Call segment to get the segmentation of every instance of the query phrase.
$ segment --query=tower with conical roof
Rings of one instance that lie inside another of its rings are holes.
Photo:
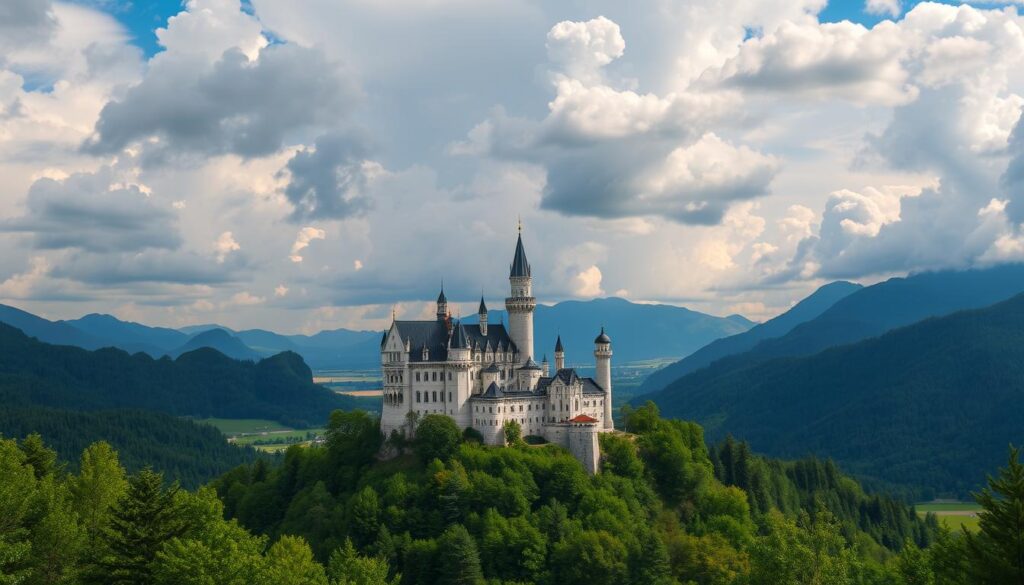
[[[612,400],[611,361],[612,353],[610,337],[606,334],[603,325],[600,333],[595,339],[595,377],[598,384],[605,393],[603,400],[603,429],[608,430],[614,430],[612,415]]]
[[[485,337],[487,336],[488,324],[488,311],[482,295],[481,297],[478,312],[478,318],[481,335]]]
[[[448,305],[446,297],[444,291],[442,282],[441,290],[437,299],[437,304],[436,315],[438,320],[442,321],[448,318]]]
[[[510,296],[505,299],[506,310],[509,316],[509,333],[519,352],[519,363],[524,363],[534,356],[534,339],[533,316],[536,305],[536,301],[532,294],[532,282],[531,269],[524,250],[521,233],[522,229],[520,224],[516,247],[512,263],[510,267]]]
[[[555,365],[555,373],[565,368],[564,350],[560,336],[558,335],[554,351]]]

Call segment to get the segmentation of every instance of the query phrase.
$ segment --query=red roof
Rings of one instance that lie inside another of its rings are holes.
[[[584,414],[580,414],[573,418],[567,422],[574,423],[595,423],[600,422],[594,418]]]

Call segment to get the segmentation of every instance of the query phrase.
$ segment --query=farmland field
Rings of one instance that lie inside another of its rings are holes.
[[[918,514],[923,516],[930,512],[935,513],[941,523],[951,530],[959,531],[962,526],[973,532],[978,530],[978,521],[977,513],[981,511],[981,507],[977,503],[965,502],[936,501],[916,504],[915,508]]]
[[[280,424],[275,421],[256,419],[221,419],[209,418],[196,421],[214,426],[224,434],[229,442],[234,444],[251,446],[259,450],[271,452],[283,450],[294,444],[306,444],[315,438],[323,435],[325,429],[294,429]]]

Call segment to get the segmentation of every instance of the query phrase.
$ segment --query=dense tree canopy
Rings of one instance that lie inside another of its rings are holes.
[[[381,442],[375,419],[363,413],[334,413],[325,447],[292,447],[278,465],[259,460],[232,470],[212,485],[190,492],[147,468],[128,475],[110,445],[97,443],[85,449],[73,474],[36,435],[19,442],[0,438],[0,584],[117,583],[145,585],[409,585],[413,584],[506,585],[779,585],[958,585],[1018,582],[1021,566],[1017,556],[1024,476],[1014,451],[1009,464],[977,498],[986,507],[978,536],[941,531],[884,496],[866,493],[826,461],[778,462],[750,455],[743,443],[729,442],[707,450],[698,426],[661,419],[653,405],[627,412],[624,425],[635,433],[602,434],[603,471],[590,477],[569,453],[557,446],[485,447],[473,440],[455,444],[445,457],[424,462],[410,453],[382,462],[375,458]],[[754,499],[741,486],[760,491]]]

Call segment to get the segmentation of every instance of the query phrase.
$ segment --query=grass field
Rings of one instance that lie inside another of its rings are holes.
[[[282,425],[275,421],[256,419],[211,419],[197,419],[197,422],[209,424],[217,428],[232,443],[239,445],[247,445],[262,451],[274,452],[283,450],[294,444],[307,444],[311,435],[321,436],[324,432],[323,428],[298,430]]]
[[[293,430],[275,421],[258,419],[229,419],[210,418],[206,419],[196,419],[196,422],[208,424],[213,426],[229,437],[241,434],[288,430]]]
[[[971,531],[977,531],[979,527],[977,513],[982,509],[978,504],[970,502],[943,502],[929,502],[916,504],[915,508],[918,514],[923,516],[930,512],[936,514],[940,522],[950,530],[957,531],[964,527]]]

